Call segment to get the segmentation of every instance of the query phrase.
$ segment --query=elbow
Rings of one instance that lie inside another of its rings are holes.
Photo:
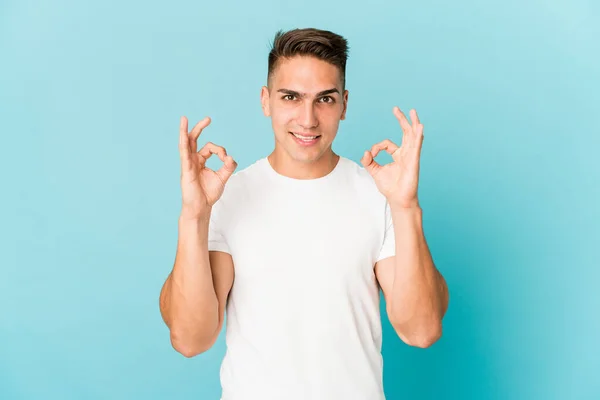
[[[425,349],[431,347],[435,343],[442,337],[441,329],[438,331],[424,335],[418,336],[411,338],[407,344],[413,347],[421,348]]]
[[[180,347],[182,346],[177,347],[173,346],[175,350],[182,355],[187,358],[192,358],[206,351],[208,349],[204,350],[200,349],[200,350],[192,348],[193,347]]]
[[[191,358],[203,353],[207,351],[211,348],[215,341],[216,340],[211,339],[201,340],[196,340],[191,338],[187,338],[182,335],[178,335],[172,332],[170,336],[171,344],[174,350],[175,350],[182,355],[187,358]]]
[[[420,329],[415,329],[415,327],[404,324],[391,323],[394,329],[402,341],[410,346],[420,348],[429,348],[442,337],[442,326],[440,321],[428,324],[424,327]]]
[[[187,358],[192,358],[204,352],[208,349],[191,346],[187,345],[177,344],[173,344],[173,348],[179,353],[182,355]]]

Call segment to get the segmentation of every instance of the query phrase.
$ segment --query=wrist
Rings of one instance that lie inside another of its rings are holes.
[[[422,233],[423,227],[423,212],[420,206],[403,207],[396,205],[390,205],[391,215],[395,228],[397,227],[400,231],[413,232]]]
[[[387,199],[388,203],[393,211],[411,212],[422,211],[418,200],[408,201],[403,201],[391,199]]]
[[[409,205],[401,203],[394,202],[390,202],[390,208],[393,220],[399,223],[403,223],[401,221],[421,222],[423,215],[423,211],[419,204],[415,204]]]
[[[193,222],[197,223],[207,221],[209,222],[212,208],[208,208],[200,210],[191,210],[183,208],[182,209],[179,217],[179,221],[184,222]]]
[[[414,206],[416,207],[396,207],[391,205],[390,207],[392,216],[392,218],[399,218],[413,220],[422,220],[423,211],[420,207]]]

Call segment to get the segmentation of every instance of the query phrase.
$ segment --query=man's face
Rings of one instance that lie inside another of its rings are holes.
[[[283,151],[293,160],[305,162],[314,162],[330,149],[337,132],[340,120],[344,120],[347,106],[348,90],[342,92],[341,74],[338,68],[324,61],[309,56],[296,56],[290,59],[280,60],[271,79],[271,88],[262,87],[261,101],[264,114],[271,117],[276,143],[276,151]]]

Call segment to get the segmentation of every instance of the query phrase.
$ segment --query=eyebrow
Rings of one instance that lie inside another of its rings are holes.
[[[293,95],[301,98],[306,97],[306,94],[291,90],[287,89],[280,89],[276,92],[286,93],[284,94]],[[325,90],[317,93],[315,97],[319,97],[330,94],[334,93],[338,93],[339,95],[339,91],[336,87],[331,89]]]

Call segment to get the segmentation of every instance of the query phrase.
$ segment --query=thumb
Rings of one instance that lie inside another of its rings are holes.
[[[371,152],[369,151],[365,151],[360,161],[364,168],[372,175],[376,171],[379,166],[379,164],[374,160]]]
[[[222,180],[224,182],[226,182],[231,176],[237,167],[237,163],[234,161],[232,157],[228,155],[224,158],[224,163],[220,169],[216,172]]]

